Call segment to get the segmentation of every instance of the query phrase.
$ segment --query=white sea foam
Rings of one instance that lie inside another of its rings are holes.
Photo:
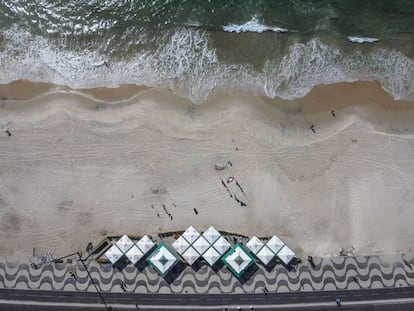
[[[401,53],[393,50],[379,48],[367,53],[355,52],[347,56],[340,50],[315,38],[305,43],[293,43],[283,57],[268,58],[261,71],[254,70],[251,66],[221,62],[215,49],[211,47],[209,34],[196,29],[185,28],[159,38],[159,47],[154,50],[141,52],[131,57],[115,60],[92,50],[68,50],[51,43],[43,37],[34,37],[23,31],[15,30],[3,34],[3,44],[0,53],[0,83],[8,83],[14,80],[26,79],[36,82],[50,82],[69,86],[73,88],[108,87],[117,87],[123,84],[133,84],[167,88],[190,99],[195,103],[202,103],[208,96],[217,92],[232,91],[292,99],[304,96],[316,85],[359,80],[378,80],[389,93],[396,99],[412,98],[414,94],[414,61]]]
[[[227,32],[234,32],[238,33],[243,32],[251,32],[262,33],[267,31],[280,32],[287,32],[288,30],[284,28],[267,26],[260,23],[256,17],[253,17],[251,20],[241,25],[235,24],[231,24],[224,26],[223,25],[223,30]]]
[[[364,37],[352,36],[348,36],[349,41],[350,41],[354,43],[374,43],[379,41],[379,39],[378,38]]]

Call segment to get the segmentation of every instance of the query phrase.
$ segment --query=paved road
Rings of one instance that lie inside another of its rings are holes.
[[[85,310],[105,310],[111,306],[118,310],[136,310],[136,303],[141,310],[164,310],[168,309],[185,310],[222,310],[224,306],[231,306],[230,310],[235,310],[237,306],[244,306],[242,310],[249,310],[248,306],[253,305],[255,310],[267,310],[281,308],[285,310],[339,310],[334,302],[336,297],[340,297],[343,303],[341,309],[386,311],[384,310],[414,310],[414,287],[357,290],[285,293],[251,294],[142,294],[120,293],[102,293],[103,297],[107,305],[106,309],[101,299],[97,293],[89,292],[52,291],[32,290],[0,289],[0,310],[57,310]],[[389,304],[384,304],[384,300],[388,300]]]

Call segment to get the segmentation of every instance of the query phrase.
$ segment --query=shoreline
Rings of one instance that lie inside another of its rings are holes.
[[[164,231],[179,231],[193,224],[202,230],[213,224],[217,229],[248,235],[278,235],[297,252],[319,256],[337,254],[339,248],[356,247],[355,255],[406,252],[413,249],[414,242],[410,237],[414,232],[409,220],[414,217],[410,207],[414,194],[414,165],[411,160],[414,146],[414,107],[411,102],[393,100],[377,82],[342,83],[316,87],[303,98],[292,101],[240,95],[216,95],[199,106],[168,91],[127,85],[117,89],[72,90],[59,86],[22,82],[11,85],[0,85],[0,96],[16,100],[2,100],[0,107],[0,148],[2,152],[0,158],[0,237],[4,243],[0,248],[0,255],[18,256],[31,253],[32,248],[60,253],[84,248],[89,241],[96,243],[106,234],[154,234]],[[231,190],[246,201],[248,207],[241,207],[231,198],[220,182],[232,174],[246,190],[246,198],[232,185]],[[214,163],[232,161],[231,171],[216,174]],[[173,220],[163,214],[162,205],[174,216]],[[5,129],[10,129],[12,136],[4,135]],[[200,215],[192,213],[195,206]],[[316,134],[309,129],[314,124]]]

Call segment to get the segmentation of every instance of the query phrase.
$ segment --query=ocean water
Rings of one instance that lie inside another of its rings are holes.
[[[120,0],[54,0],[2,0],[0,7],[0,84],[22,79],[37,82],[49,82],[74,88],[115,87],[125,84],[134,84],[168,89],[199,104],[215,93],[240,93],[292,99],[304,96],[316,85],[359,80],[377,80],[395,99],[414,99],[414,0],[375,1],[338,0],[334,1],[264,0],[185,0],[181,1],[165,0],[140,1]]]

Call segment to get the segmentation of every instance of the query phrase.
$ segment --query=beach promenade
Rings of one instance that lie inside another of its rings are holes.
[[[137,266],[129,265],[120,270],[92,261],[86,262],[88,270],[100,290],[104,292],[153,293],[201,294],[240,293],[262,293],[265,286],[270,293],[335,290],[373,289],[395,287],[405,287],[414,285],[414,271],[408,263],[413,261],[414,255],[398,256],[341,257],[323,258],[314,258],[315,269],[306,262],[299,264],[297,271],[289,271],[280,265],[267,270],[259,264],[253,265],[244,275],[241,279],[236,279],[224,265],[216,271],[206,265],[201,265],[195,269],[189,266],[178,266],[165,278],[160,277],[156,271],[147,265]],[[22,258],[0,257],[0,288],[19,289],[30,289],[74,291],[96,291],[83,265],[74,259],[71,263],[61,263],[39,266],[35,270],[29,258]]]

